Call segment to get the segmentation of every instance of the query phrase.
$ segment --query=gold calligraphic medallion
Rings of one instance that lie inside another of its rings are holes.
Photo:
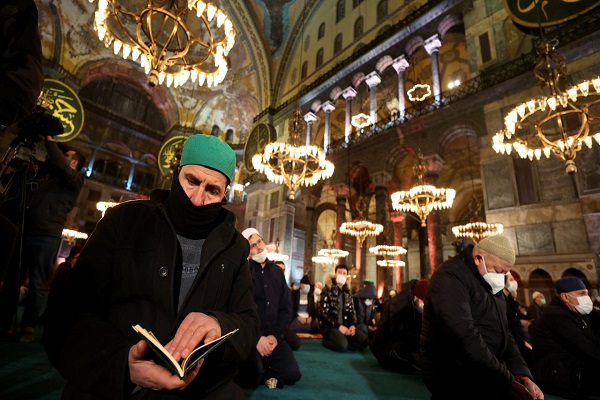
[[[161,147],[158,156],[158,164],[160,172],[163,176],[170,175],[172,172],[179,164],[184,143],[187,140],[188,136],[179,135],[173,136],[167,139]]]
[[[261,154],[264,150],[265,146],[269,143],[276,140],[277,136],[277,133],[275,129],[271,124],[259,123],[253,129],[247,139],[244,150],[244,163],[246,170],[250,173],[254,173],[256,171],[252,163],[252,157],[256,154]]]
[[[518,24],[530,28],[546,27],[560,24],[575,18],[578,16],[586,13],[600,4],[600,0],[554,0],[550,1],[546,0],[504,0],[504,6],[511,19]]]
[[[63,126],[64,130],[63,134],[54,137],[53,139],[58,142],[67,142],[72,140],[78,136],[84,124],[84,110],[81,102],[78,96],[72,88],[60,81],[53,79],[45,79],[43,89],[37,102],[47,108],[47,112],[60,120]]]

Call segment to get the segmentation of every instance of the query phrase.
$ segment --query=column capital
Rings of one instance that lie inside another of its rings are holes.
[[[438,34],[436,34],[431,37],[425,40],[423,45],[428,54],[430,55],[435,52],[438,52],[440,47],[442,45],[440,40],[439,39]]]
[[[322,104],[322,108],[325,113],[329,113],[334,110],[335,110],[335,108],[332,102],[328,100]]]
[[[405,57],[405,55],[402,55],[393,60],[393,64],[392,65],[398,74],[405,71],[409,66],[409,64]]]
[[[379,74],[375,71],[374,71],[370,73],[365,77],[365,81],[369,87],[370,88],[376,86],[381,83],[381,78]]]
[[[335,184],[331,187],[335,194],[337,198],[343,197],[347,197],[350,193],[350,189],[348,185],[344,183],[337,183],[339,184]]]
[[[404,212],[394,211],[390,211],[389,213],[391,221],[395,223],[400,223],[404,221],[406,217],[406,215]]]
[[[309,124],[314,122],[318,119],[314,113],[310,112],[307,112],[303,117],[306,123],[307,122]]]
[[[391,173],[387,171],[377,171],[379,172],[371,173],[370,175],[371,179],[375,186],[377,188],[381,187],[382,188],[387,188],[387,186],[391,178]]]
[[[345,100],[352,99],[356,96],[357,92],[356,91],[353,87],[349,86],[342,91],[342,96],[343,96]]]
[[[429,155],[423,156],[423,162],[425,166],[427,176],[428,175],[439,175],[443,167],[443,159],[437,154],[433,154]]]

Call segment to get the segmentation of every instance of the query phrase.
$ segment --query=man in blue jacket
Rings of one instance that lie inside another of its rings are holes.
[[[61,399],[85,400],[100,399],[243,399],[243,391],[233,383],[239,362],[249,356],[258,339],[259,319],[253,299],[252,280],[247,264],[248,243],[235,228],[235,215],[223,207],[235,170],[236,157],[229,145],[213,136],[198,134],[188,138],[183,147],[180,166],[174,173],[171,190],[154,190],[148,200],[126,202],[108,210],[88,240],[65,285],[48,308],[42,341],[50,360],[68,382]],[[176,360],[184,358],[202,342],[209,342],[236,329],[240,330],[197,365],[182,379],[154,361],[151,350],[131,327],[137,324],[152,332]]]
[[[260,336],[254,354],[248,361],[240,374],[239,381],[242,386],[255,387],[263,383],[271,389],[295,384],[301,377],[298,365],[291,348],[285,340],[284,334],[291,320],[292,312],[291,294],[286,282],[283,270],[272,261],[268,259],[266,245],[258,231],[254,228],[248,228],[241,233],[248,241],[250,246],[249,265],[254,286],[254,300],[257,306],[261,324]]]

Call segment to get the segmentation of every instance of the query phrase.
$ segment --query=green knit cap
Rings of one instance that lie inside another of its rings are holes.
[[[196,134],[189,137],[186,141],[183,148],[181,157],[180,166],[191,165],[201,165],[220,172],[226,176],[229,185],[233,180],[235,172],[236,162],[236,157],[234,152],[230,146],[226,143],[214,136],[202,134]]]

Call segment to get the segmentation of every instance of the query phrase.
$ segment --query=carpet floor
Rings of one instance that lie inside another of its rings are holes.
[[[419,375],[404,375],[382,369],[368,349],[361,353],[336,353],[324,348],[320,339],[303,339],[301,348],[294,353],[301,368],[302,378],[297,384],[280,389],[271,390],[263,386],[256,389],[244,391],[249,400],[269,400],[273,399],[300,400],[315,398],[322,400],[362,400],[379,399],[420,400],[429,399],[429,394]],[[0,399],[13,400],[59,400],[65,381],[50,364],[39,342],[24,344],[0,338]],[[546,396],[546,400],[561,400],[557,397]]]

